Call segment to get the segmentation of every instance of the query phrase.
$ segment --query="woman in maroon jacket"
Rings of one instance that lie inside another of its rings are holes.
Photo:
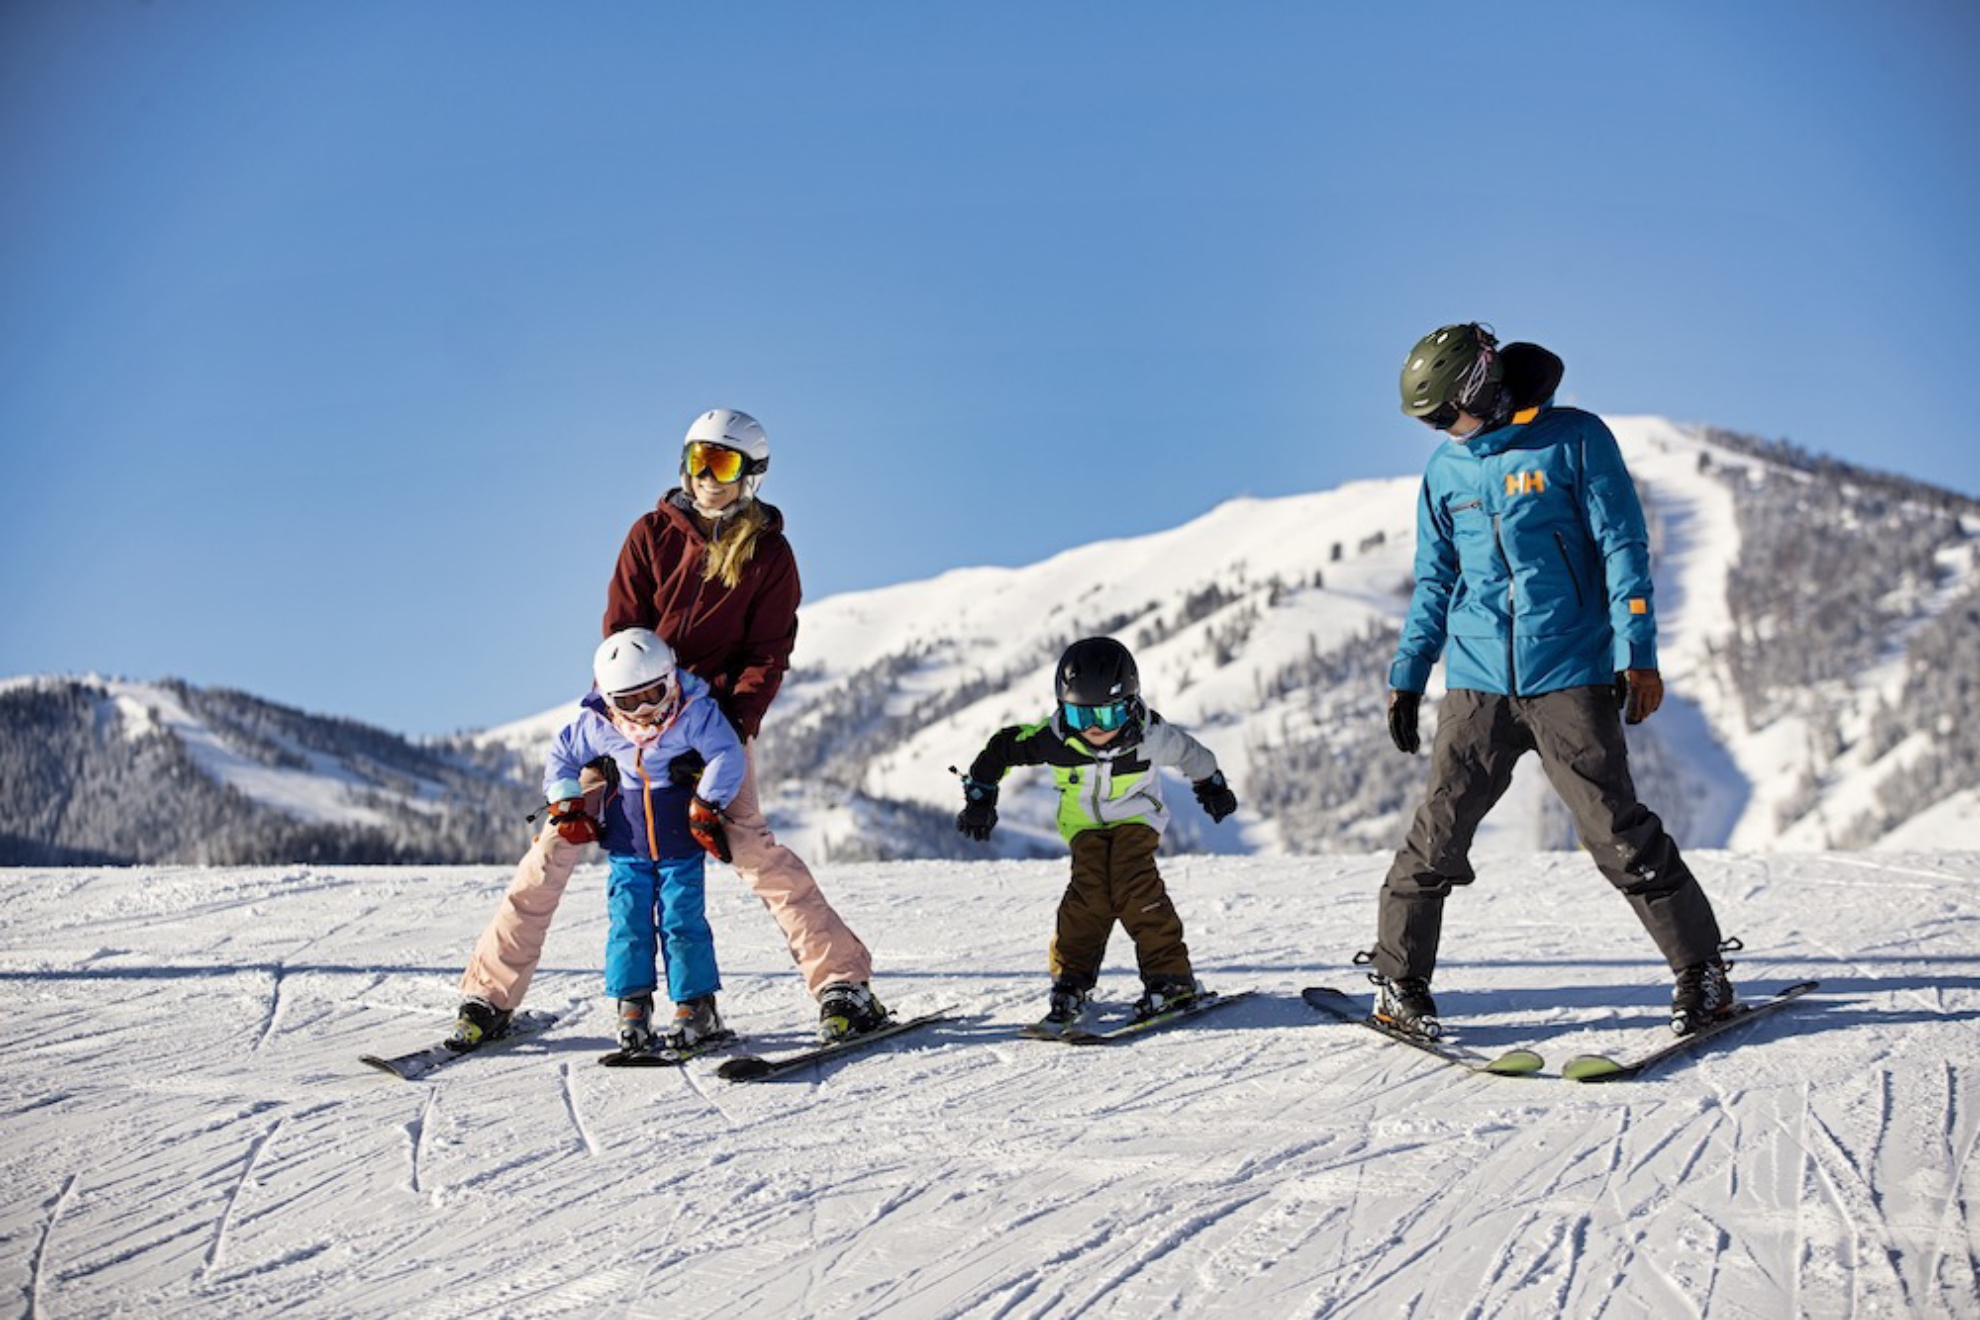
[[[652,628],[674,648],[679,665],[705,681],[745,743],[747,770],[743,787],[722,813],[733,864],[776,919],[820,1009],[822,1033],[827,1039],[873,1029],[887,1016],[869,988],[872,961],[866,947],[832,908],[802,859],[776,840],[759,806],[753,743],[787,668],[796,633],[801,584],[779,511],[754,497],[770,459],[767,437],[753,417],[719,408],[697,418],[684,439],[681,487],[671,490],[629,530],[611,583],[603,623],[604,636],[632,627]],[[581,848],[547,827],[523,862],[502,906],[478,945],[461,987],[466,998],[456,1036],[468,1047],[506,1027],[541,954],[543,938]]]

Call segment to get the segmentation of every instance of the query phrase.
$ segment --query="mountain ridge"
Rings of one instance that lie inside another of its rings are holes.
[[[803,606],[795,662],[757,750],[765,796],[781,836],[817,861],[985,855],[953,833],[954,765],[965,764],[994,729],[1049,713],[1051,661],[1074,636],[1113,633],[1135,648],[1151,704],[1213,747],[1248,809],[1219,827],[1180,809],[1168,845],[1174,851],[1286,853],[1393,847],[1428,768],[1389,747],[1381,717],[1388,662],[1410,590],[1417,477],[1395,477],[1280,498],[1236,497],[1175,528],[1077,545],[1028,566],[957,568],[927,579],[827,597]],[[1980,502],[1917,481],[1847,466],[1787,445],[1649,417],[1610,418],[1642,492],[1651,531],[1667,709],[1629,734],[1642,794],[1689,846],[1771,850],[1875,846],[1890,836],[1918,845],[1980,825],[1980,701],[1970,657],[1980,646]],[[143,855],[126,839],[24,800],[26,785],[49,780],[47,760],[0,734],[9,793],[0,808],[0,858],[122,860],[299,860],[251,854],[256,833],[322,857],[342,846],[369,860],[507,860],[526,840],[542,751],[575,702],[474,734],[418,741],[219,690],[90,678],[0,682],[0,711],[73,683],[93,696],[71,703],[61,744],[86,763],[115,727],[132,744],[154,737],[180,740],[183,756],[158,748],[177,820],[202,824],[164,831],[174,855]],[[1530,757],[1480,840],[1481,853],[1573,846],[1572,831]],[[1016,774],[1009,780],[995,852],[1047,856],[1059,847],[1045,777]],[[196,845],[198,830],[222,828],[235,841],[219,852]],[[187,768],[241,801],[208,804]],[[4,725],[45,724],[50,712],[13,709]],[[114,776],[100,767],[74,781],[99,793]]]

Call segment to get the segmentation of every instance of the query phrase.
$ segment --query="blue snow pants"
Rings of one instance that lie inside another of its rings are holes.
[[[705,914],[704,854],[675,859],[650,860],[629,856],[611,856],[608,877],[608,933],[605,974],[607,995],[618,999],[653,993],[658,986],[657,967],[664,963],[668,998],[676,1004],[719,991],[720,983],[712,931]]]

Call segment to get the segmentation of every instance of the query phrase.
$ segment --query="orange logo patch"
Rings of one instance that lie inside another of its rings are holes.
[[[1633,598],[1628,601],[1629,612],[1633,615],[1642,615],[1648,613],[1648,602],[1641,598]]]
[[[1508,474],[1504,479],[1507,496],[1515,496],[1531,493],[1544,493],[1546,486],[1544,473],[1537,471]]]

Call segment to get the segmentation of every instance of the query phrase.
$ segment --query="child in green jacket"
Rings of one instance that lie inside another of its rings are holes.
[[[1124,644],[1098,636],[1073,642],[1058,662],[1055,685],[1058,708],[1047,722],[1001,729],[974,759],[964,780],[966,803],[957,818],[957,830],[974,840],[987,840],[997,819],[998,784],[1011,766],[1049,764],[1060,792],[1058,826],[1071,847],[1071,881],[1061,900],[1048,960],[1053,982],[1046,1024],[1061,1031],[1077,1023],[1098,976],[1107,941],[1117,920],[1134,940],[1145,993],[1134,1007],[1138,1020],[1182,1007],[1203,992],[1192,970],[1181,921],[1159,873],[1154,856],[1168,818],[1157,767],[1175,765],[1191,782],[1198,801],[1215,822],[1235,812],[1238,803],[1209,749],[1143,704],[1136,663]]]

